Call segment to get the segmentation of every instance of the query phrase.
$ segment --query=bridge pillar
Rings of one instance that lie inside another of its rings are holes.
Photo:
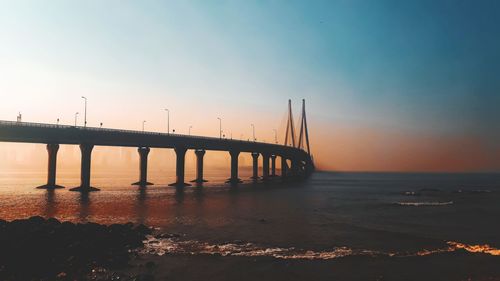
[[[98,191],[99,189],[90,186],[91,164],[91,153],[94,146],[95,145],[89,144],[80,144],[81,156],[81,183],[79,187],[76,187],[69,190],[72,191],[78,191],[83,192]]]
[[[258,158],[260,154],[256,152],[252,152],[251,154],[253,159],[253,176],[251,178],[255,180],[259,179],[258,178]]]
[[[276,177],[276,157],[278,156],[274,155],[271,155],[271,177]]]
[[[292,175],[294,176],[298,176],[299,174],[299,160],[295,158],[292,158],[291,161],[291,167]]]
[[[185,156],[187,149],[187,148],[182,147],[178,147],[174,149],[176,154],[176,182],[168,185],[170,186],[174,186],[179,187],[190,186],[190,184],[184,182],[185,178]]]
[[[153,185],[153,183],[148,182],[147,179],[148,156],[150,149],[149,147],[148,147],[140,147],[139,146],[138,151],[140,158],[140,180],[137,182],[132,184],[144,187],[148,185]]]
[[[267,153],[263,153],[263,180],[268,180],[269,178],[269,163],[270,155]]]
[[[56,175],[57,157],[57,153],[59,149],[59,144],[47,144],[46,149],[47,147],[48,157],[48,170],[47,183],[48,184],[37,187],[39,189],[48,189],[65,188],[62,186],[56,185]]]
[[[287,174],[288,166],[286,157],[282,156],[281,157],[281,177],[282,179],[286,179],[287,178]]]
[[[204,149],[197,149],[195,150],[196,158],[196,172],[197,176],[195,180],[194,180],[190,182],[195,182],[200,184],[208,181],[203,179],[203,159],[206,152]]]
[[[232,150],[234,151],[229,151],[231,158],[231,176],[229,180],[226,182],[234,184],[243,182],[238,178],[238,163],[239,151],[236,151]]]

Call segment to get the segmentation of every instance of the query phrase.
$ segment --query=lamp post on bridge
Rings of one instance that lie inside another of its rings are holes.
[[[217,117],[217,118],[219,121],[219,136],[221,140],[222,138],[222,129],[221,124],[222,122],[220,117]]]
[[[146,121],[145,119],[142,123],[142,130],[144,133],[145,129],[145,125]]]
[[[84,96],[81,97],[85,100],[85,104],[84,117],[84,127],[86,127],[87,123],[87,98]]]
[[[167,112],[167,134],[170,134],[169,123],[169,109],[165,109],[167,108],[163,109]]]
[[[77,125],[77,120],[79,113],[80,112],[76,112],[75,115],[75,128]]]
[[[191,130],[192,126],[190,124],[188,132],[189,136],[191,135]]]
[[[275,134],[275,144],[278,144],[277,134],[277,130],[275,129],[273,129],[273,130]]]
[[[255,128],[254,124],[251,124],[253,133],[253,141],[255,142],[256,141],[255,134]]]

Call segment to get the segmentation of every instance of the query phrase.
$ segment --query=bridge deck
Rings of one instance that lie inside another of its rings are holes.
[[[168,148],[183,147],[189,149],[201,149],[221,151],[228,151],[235,150],[243,152],[256,152],[272,154],[288,157],[305,157],[307,154],[304,150],[287,146],[267,143],[200,136],[195,136],[154,132],[88,127],[22,122],[6,121],[0,121],[0,142],[48,143],[67,144],[79,144],[86,143],[103,146],[145,147]]]

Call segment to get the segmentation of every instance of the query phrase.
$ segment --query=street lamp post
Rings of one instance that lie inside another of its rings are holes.
[[[142,123],[142,130],[144,133],[145,129],[145,125],[146,121],[145,119]]]
[[[253,132],[253,141],[255,142],[256,141],[255,134],[255,128],[254,124],[251,124]]]
[[[277,130],[275,129],[273,129],[273,130],[275,134],[275,143],[278,144],[277,134]]]
[[[76,112],[75,115],[75,128],[77,125],[77,120],[79,113],[80,112]]]
[[[87,123],[87,98],[83,96],[81,97],[85,100],[85,104],[84,119],[84,127],[86,127]]]
[[[169,109],[164,109],[167,113],[167,134],[170,134],[169,123]]]
[[[220,139],[222,139],[222,131],[221,122],[222,122],[220,117],[217,117],[217,118],[219,121],[219,131]]]
[[[188,133],[190,137],[191,133],[191,130],[192,126],[190,124],[189,129],[189,133]]]

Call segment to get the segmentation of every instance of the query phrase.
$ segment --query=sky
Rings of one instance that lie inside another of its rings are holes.
[[[0,120],[14,120],[20,111],[24,121],[50,123],[74,124],[76,111],[80,113],[76,122],[81,125],[83,116],[83,95],[88,98],[88,125],[141,130],[143,120],[147,131],[166,131],[166,107],[170,112],[170,128],[179,133],[191,133],[196,135],[217,136],[220,116],[224,133],[229,137],[247,139],[252,138],[251,123],[255,125],[257,140],[274,142],[274,129],[278,129],[278,140],[283,143],[288,99],[292,99],[295,121],[299,121],[301,99],[305,98],[312,153],[319,169],[344,171],[481,172],[500,171],[500,35],[500,1],[388,1],[283,1],[194,1],[0,1]],[[24,162],[45,153],[43,146],[15,146],[3,143],[0,147],[4,154],[13,148]]]

